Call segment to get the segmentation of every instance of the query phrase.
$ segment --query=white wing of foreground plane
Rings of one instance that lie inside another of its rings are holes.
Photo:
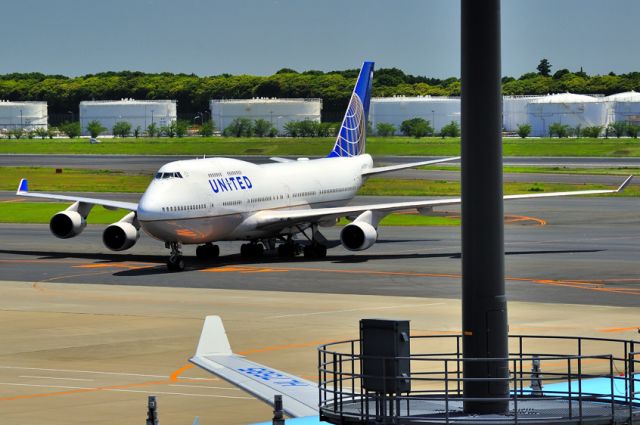
[[[233,353],[230,346],[222,321],[219,316],[207,316],[203,328],[195,355],[189,360],[194,364],[246,391],[250,394],[271,405],[275,395],[282,395],[283,401],[283,410],[291,417],[318,416],[318,387],[315,383],[248,360],[242,356]]]
[[[123,209],[137,212],[138,204],[134,203],[111,200],[63,195],[43,193],[33,193],[28,191],[28,184],[27,179],[21,179],[16,195],[26,197],[48,199],[65,201],[78,202],[86,204],[97,205],[103,206],[109,209]]]
[[[289,225],[306,222],[314,222],[347,216],[351,216],[368,211],[377,214],[377,220],[392,212],[412,209],[427,210],[433,207],[460,204],[462,198],[443,199],[387,203],[328,208],[318,208],[302,210],[269,210],[258,212],[250,218],[258,228],[267,228],[272,226]],[[617,189],[607,190],[592,190],[511,195],[504,196],[503,200],[531,199],[553,197],[607,194],[620,192],[629,184],[633,176],[629,176]]]

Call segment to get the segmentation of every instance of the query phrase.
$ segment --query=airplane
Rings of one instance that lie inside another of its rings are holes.
[[[454,157],[374,168],[372,157],[366,153],[366,131],[374,67],[374,62],[363,62],[334,146],[326,157],[317,159],[300,158],[296,159],[270,158],[275,162],[260,165],[236,159],[218,157],[176,161],[165,164],[159,169],[138,203],[33,192],[29,192],[27,179],[21,179],[16,195],[74,202],[71,206],[53,216],[50,221],[50,231],[59,238],[66,239],[79,235],[85,227],[89,213],[94,205],[131,211],[120,220],[106,227],[102,238],[106,247],[116,252],[132,248],[140,236],[140,229],[163,243],[171,251],[166,265],[170,271],[183,271],[185,266],[181,249],[184,244],[199,244],[195,255],[203,260],[219,257],[218,241],[244,240],[240,253],[246,257],[260,257],[266,249],[285,257],[293,257],[302,252],[306,258],[326,258],[328,242],[317,228],[334,226],[342,216],[352,220],[340,231],[340,241],[345,248],[352,251],[366,250],[376,243],[380,219],[395,211],[417,209],[420,214],[428,214],[434,207],[461,204],[460,198],[358,205],[347,205],[369,177],[398,170],[456,160],[461,157]],[[503,196],[505,200],[614,193],[621,191],[631,181],[630,176],[616,190],[592,190]],[[293,235],[301,235],[308,240],[304,244],[293,239]]]

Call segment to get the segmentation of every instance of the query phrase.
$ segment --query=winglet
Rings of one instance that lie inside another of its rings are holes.
[[[20,180],[20,181],[16,194],[24,193],[28,192],[28,183],[27,179],[24,178]]]
[[[213,315],[206,317],[196,352],[196,356],[217,355],[233,355],[221,318],[218,316]]]
[[[631,181],[634,176],[632,175],[630,175],[630,176],[626,178],[624,182],[620,185],[616,191],[616,193],[623,191],[628,185]]]

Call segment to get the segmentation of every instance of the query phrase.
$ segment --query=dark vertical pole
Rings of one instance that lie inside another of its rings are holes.
[[[465,401],[464,410],[468,413],[506,413],[508,409],[508,364],[506,360],[494,361],[490,358],[504,358],[508,357],[507,314],[504,280],[503,204],[502,173],[502,117],[500,31],[500,0],[461,0],[462,57],[461,64],[462,106],[462,260],[463,282],[462,300],[463,318],[463,359],[477,358],[488,359],[478,362],[464,361],[464,397],[486,399],[486,401]],[[503,382],[490,381],[485,378],[505,378]],[[479,381],[465,381],[471,378]]]

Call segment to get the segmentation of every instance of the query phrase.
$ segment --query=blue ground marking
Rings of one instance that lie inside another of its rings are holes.
[[[581,389],[583,395],[601,396],[605,399],[610,399],[611,395],[611,379],[606,377],[601,378],[595,378],[582,380]],[[568,382],[560,382],[562,383],[548,384],[544,385],[542,389],[543,394],[548,396],[559,395],[569,395],[569,386]],[[613,377],[614,395],[615,399],[619,401],[624,401],[627,394],[625,390],[625,378],[621,376]],[[577,395],[580,389],[580,383],[577,381],[572,381],[570,389],[573,396]],[[635,378],[635,392],[640,391],[640,378]],[[634,403],[640,403],[640,394],[636,394],[634,398]],[[525,387],[524,392],[528,395],[532,389]]]
[[[287,419],[285,423],[288,425],[316,425],[329,424],[326,422],[319,420],[319,416],[313,416],[311,417],[305,417],[301,418]],[[267,421],[269,422],[264,422],[252,425],[272,425],[272,421]]]

